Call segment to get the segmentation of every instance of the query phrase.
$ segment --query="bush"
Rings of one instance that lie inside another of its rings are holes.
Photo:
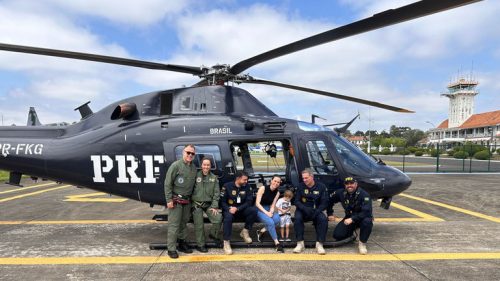
[[[383,148],[381,152],[382,155],[387,155],[391,154],[391,152],[389,148]]]
[[[419,150],[418,150],[416,151],[415,152],[415,156],[422,156],[423,155],[423,151]]]
[[[453,157],[456,159],[465,159],[469,157],[469,154],[467,152],[463,151],[458,151],[453,154]]]
[[[497,154],[500,154],[500,149],[499,147],[496,151]]]
[[[420,150],[416,147],[412,146],[408,147],[407,149],[410,153],[414,153],[418,150]]]
[[[410,153],[411,152],[407,149],[404,149],[398,152],[400,155],[409,155]]]
[[[435,149],[431,149],[429,152],[430,156],[433,157],[437,157],[438,155],[438,151]]]
[[[483,146],[475,144],[473,144],[469,142],[467,142],[462,148],[461,150],[463,150],[469,153],[469,155],[474,155],[478,152],[480,151],[487,150],[487,148]]]
[[[460,151],[448,150],[447,153],[448,156],[453,156]]]
[[[487,150],[481,150],[483,151],[479,151],[475,153],[473,157],[476,159],[481,160],[486,160],[490,159],[491,155],[489,151]]]

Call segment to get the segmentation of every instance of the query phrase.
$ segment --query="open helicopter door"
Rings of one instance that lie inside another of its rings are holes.
[[[342,168],[334,161],[335,157],[335,149],[330,139],[322,135],[316,134],[304,134],[299,136],[298,141],[298,145],[301,156],[301,166],[304,168],[310,168],[313,172],[316,179],[322,182],[327,186],[329,190],[334,190],[342,187],[340,178],[341,179],[344,174]]]
[[[198,170],[201,168],[201,161],[204,157],[210,159],[211,163],[211,172],[218,176],[220,181],[222,182],[227,178],[233,178],[234,174],[230,166],[232,165],[231,155],[226,141],[210,141],[190,140],[186,139],[181,142],[177,141],[167,141],[163,143],[166,162],[166,167],[168,167],[175,161],[182,158],[182,152],[186,144],[194,144],[196,149],[196,154],[193,161]]]

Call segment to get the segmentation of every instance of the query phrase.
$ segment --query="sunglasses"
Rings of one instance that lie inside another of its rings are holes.
[[[195,154],[195,152],[184,151],[187,155],[194,156]]]

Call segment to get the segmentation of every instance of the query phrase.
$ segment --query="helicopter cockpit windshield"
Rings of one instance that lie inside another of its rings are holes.
[[[372,158],[367,155],[353,144],[342,137],[341,137],[332,133],[331,138],[334,144],[340,160],[342,161],[342,164],[347,173],[351,175],[367,175],[371,174],[374,170],[376,163]]]

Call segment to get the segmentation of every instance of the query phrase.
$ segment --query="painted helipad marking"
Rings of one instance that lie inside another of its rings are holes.
[[[106,257],[26,257],[0,258],[0,265],[72,265],[76,264],[80,265],[87,264],[151,264],[174,263],[211,262],[257,261],[417,261],[440,260],[496,260],[500,259],[500,252],[478,252],[476,253],[422,253],[400,254],[371,254],[367,255],[351,254],[329,254],[325,255],[309,254],[254,254],[232,255],[210,255],[188,256],[182,255],[177,259],[172,259],[167,256],[128,256]]]
[[[398,204],[392,201],[391,206],[393,207],[412,214],[418,217],[416,218],[375,218],[375,222],[438,222],[445,221],[442,219],[423,212]]]
[[[64,220],[42,221],[38,220],[28,221],[0,221],[0,225],[23,225],[21,224],[30,225],[40,225],[63,224],[141,224],[162,223],[161,222],[149,219],[150,220]]]
[[[21,191],[34,188],[38,188],[41,187],[56,184],[53,182],[49,183],[48,183],[36,185],[20,188],[4,191],[0,192],[0,194],[4,194],[9,193]]]
[[[419,201],[431,204],[463,213],[473,216],[488,220],[495,222],[500,223],[500,218],[495,217],[468,210],[450,205],[443,203],[438,202],[419,197],[414,196],[402,193],[403,194],[398,194],[401,196]]]
[[[2,199],[0,199],[0,203],[17,199],[35,195],[40,194],[46,192],[52,191],[65,188],[72,186],[73,185],[65,185],[63,186],[62,186],[46,189],[34,192],[23,194],[15,196]]]
[[[78,195],[74,195],[66,196],[66,198],[69,198],[62,201],[71,202],[100,202],[115,203],[119,203],[127,201],[129,199],[123,198],[88,198],[91,197],[107,195],[107,193],[99,192],[96,193],[82,194]]]

